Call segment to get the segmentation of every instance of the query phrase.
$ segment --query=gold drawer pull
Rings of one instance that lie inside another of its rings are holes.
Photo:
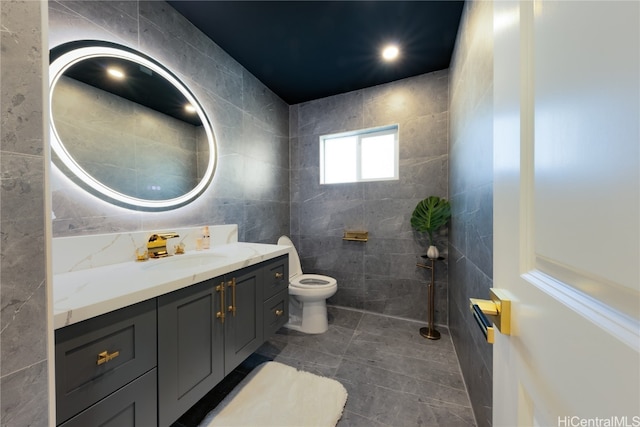
[[[112,353],[108,353],[108,351],[104,351],[100,353],[99,353],[97,357],[97,365],[101,365],[110,361],[115,358],[119,356],[119,351],[116,351]]]
[[[228,307],[228,311],[231,312],[234,317],[235,317],[237,309],[236,302],[236,279],[234,278],[226,284],[229,286],[227,287],[231,287],[232,291],[232,304]]]
[[[278,317],[283,315],[284,313],[284,311],[280,309],[276,309],[275,311],[275,315]]]
[[[278,279],[282,279],[284,277],[283,273],[277,272],[275,274],[275,278]]]
[[[220,309],[221,310],[216,313],[216,318],[220,319],[221,323],[224,324],[225,318],[225,283],[221,281],[221,284],[215,287],[215,291],[220,293]]]

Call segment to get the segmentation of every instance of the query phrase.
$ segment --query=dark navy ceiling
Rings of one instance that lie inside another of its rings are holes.
[[[228,53],[287,103],[294,104],[372,86],[449,67],[464,2],[458,1],[206,1],[174,0],[167,2]],[[395,63],[383,63],[380,59],[380,49],[385,43],[397,42],[401,49],[401,57]]]

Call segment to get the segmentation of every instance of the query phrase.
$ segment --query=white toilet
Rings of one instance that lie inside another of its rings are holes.
[[[326,332],[328,328],[328,324],[326,304],[326,300],[337,292],[337,283],[336,279],[328,276],[311,274],[303,274],[298,253],[291,240],[286,236],[281,236],[278,241],[278,245],[290,246],[289,259],[289,321],[284,327],[305,333],[312,334],[318,334]]]

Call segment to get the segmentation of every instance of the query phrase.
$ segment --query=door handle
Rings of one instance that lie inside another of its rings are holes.
[[[470,298],[470,310],[473,314],[473,316],[488,342],[492,344],[494,341],[494,330],[493,326],[494,324],[503,335],[511,335],[511,301],[503,290],[492,288],[489,290],[490,296],[489,300]]]

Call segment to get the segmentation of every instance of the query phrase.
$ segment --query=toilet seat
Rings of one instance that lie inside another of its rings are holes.
[[[290,286],[292,286],[304,289],[320,289],[330,287],[336,285],[336,279],[328,276],[312,274],[302,274],[290,278]]]

